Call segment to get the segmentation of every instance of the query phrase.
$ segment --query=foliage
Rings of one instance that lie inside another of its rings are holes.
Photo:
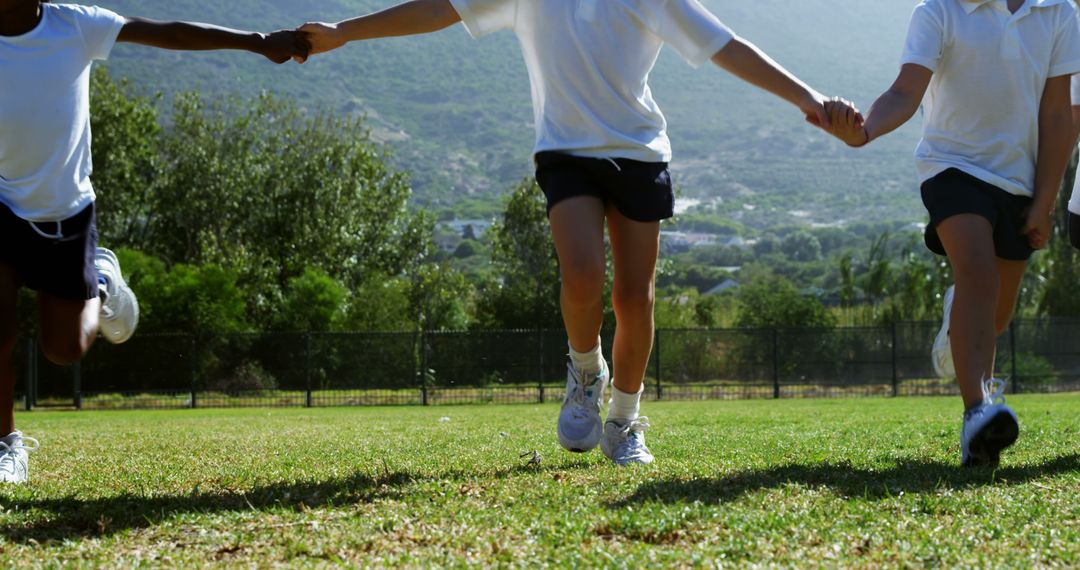
[[[143,331],[237,330],[241,328],[331,330],[350,324],[409,329],[421,326],[421,317],[432,327],[467,327],[471,293],[463,278],[450,268],[434,265],[433,216],[409,208],[411,190],[406,176],[389,167],[384,149],[371,141],[364,121],[308,114],[266,95],[247,102],[234,99],[207,103],[195,93],[177,95],[169,129],[160,127],[153,99],[130,94],[130,88],[99,70],[93,79],[95,154],[100,165],[94,176],[95,184],[108,188],[99,204],[104,245],[136,248],[146,255],[132,257],[133,285],[144,303]],[[399,311],[401,299],[408,299],[407,309],[396,315],[349,308],[349,289],[372,293],[382,290],[391,296],[385,305]],[[392,287],[380,289],[376,280],[397,280]]]
[[[340,330],[345,320],[348,304],[349,292],[344,286],[319,269],[307,268],[303,274],[290,280],[286,289],[285,295],[276,315],[277,323],[277,330],[314,332]]]
[[[739,328],[785,328],[789,327],[808,328],[826,328],[835,326],[835,319],[832,315],[817,298],[802,293],[790,282],[781,278],[765,278],[743,286],[737,294],[740,304],[735,324]]]
[[[1038,312],[1043,315],[1080,317],[1080,297],[1077,293],[1077,285],[1080,281],[1080,253],[1071,247],[1068,234],[1068,203],[1077,173],[1077,157],[1075,153],[1064,182],[1057,211],[1059,215],[1049,247],[1049,252],[1037,267],[1042,279],[1042,290],[1038,302]]]
[[[547,218],[546,203],[537,185],[531,180],[524,180],[517,185],[508,199],[502,219],[489,231],[492,238],[492,267],[495,275],[484,284],[478,300],[477,312],[478,325],[482,327],[511,329],[561,326],[559,265]]]

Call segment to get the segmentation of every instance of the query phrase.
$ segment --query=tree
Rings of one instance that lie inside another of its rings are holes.
[[[798,230],[787,235],[781,242],[781,249],[786,257],[792,261],[803,262],[810,262],[821,260],[822,250],[821,244],[815,236],[804,230]]]
[[[781,277],[760,279],[740,288],[737,296],[739,303],[736,326],[742,328],[815,328],[836,326],[835,318],[817,298],[799,292],[791,282]]]
[[[547,218],[545,200],[537,185],[532,180],[524,180],[513,190],[505,208],[502,221],[494,225],[488,234],[492,236],[492,262],[497,278],[491,278],[484,284],[477,307],[478,325],[488,328],[515,328],[560,327],[562,323],[559,301],[560,287],[558,261]]]
[[[113,247],[137,247],[145,241],[146,223],[153,205],[159,174],[162,168],[159,138],[161,134],[156,106],[159,97],[148,97],[132,94],[127,81],[113,82],[104,67],[96,67],[91,75],[93,151],[93,183],[98,194],[97,207],[98,225],[102,242]]]
[[[286,289],[284,299],[276,315],[277,330],[290,331],[309,331],[318,332],[340,330],[347,313],[349,293],[347,288],[319,269],[307,268],[302,275],[291,279]]]

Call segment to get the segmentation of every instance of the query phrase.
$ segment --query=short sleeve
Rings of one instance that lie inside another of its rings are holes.
[[[90,60],[106,60],[116,42],[118,36],[126,21],[123,17],[109,10],[93,6],[78,6],[76,21],[83,38]]]
[[[519,0],[450,0],[451,4],[460,17],[467,30],[472,37],[477,38],[502,29],[512,29],[515,25]]]
[[[1080,106],[1080,74],[1072,76],[1071,85],[1071,90],[1072,106]]]
[[[1057,77],[1080,73],[1080,18],[1077,14],[1077,9],[1071,2],[1063,3],[1065,15],[1063,24],[1055,40],[1048,77]]]
[[[943,56],[945,43],[943,18],[938,8],[927,2],[921,2],[914,10],[909,25],[908,33],[901,59],[901,64],[917,64],[935,73]]]
[[[660,0],[662,7],[653,17],[656,21],[650,26],[662,41],[673,48],[693,67],[698,67],[705,63],[731,41],[736,37],[733,32],[697,0]]]

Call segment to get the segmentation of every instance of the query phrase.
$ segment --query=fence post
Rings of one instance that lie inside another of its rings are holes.
[[[658,327],[655,331],[655,345],[654,349],[655,353],[655,370],[656,380],[657,400],[662,400],[663,395],[663,391],[661,375],[661,332]]]
[[[898,391],[899,377],[898,372],[898,358],[897,341],[898,343],[897,324],[895,320],[893,320],[891,328],[891,349],[892,371],[892,397],[898,397]]]
[[[772,328],[773,344],[773,370],[774,392],[774,399],[780,399],[780,394],[779,349],[779,328]]]
[[[309,332],[305,334],[305,389],[306,393],[305,406],[310,409],[313,405],[312,388],[311,382],[312,368],[312,333]]]
[[[72,365],[73,387],[73,403],[76,410],[82,410],[81,378],[81,362],[77,362]]]
[[[35,403],[35,394],[37,381],[36,366],[37,355],[35,339],[30,338],[27,344],[28,349],[27,354],[27,373],[24,403],[26,411],[31,411]]]
[[[419,345],[420,355],[420,362],[421,366],[420,375],[421,387],[422,405],[426,406],[429,405],[427,362],[427,331],[422,330],[419,334],[420,346]]]
[[[1009,329],[1011,360],[1012,389],[1012,393],[1015,394],[1019,393],[1019,381],[1017,371],[1016,329],[1016,323],[1015,319],[1010,322]]]
[[[541,404],[545,403],[545,387],[544,383],[545,361],[544,338],[544,328],[538,328],[537,331],[538,337],[539,363],[538,386],[539,403]]]
[[[197,387],[198,365],[197,348],[198,350],[198,341],[195,335],[190,335],[190,367],[191,371],[190,394],[190,408],[194,410],[197,406]]]

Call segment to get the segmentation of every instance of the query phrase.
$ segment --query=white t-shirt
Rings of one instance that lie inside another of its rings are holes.
[[[1069,211],[1076,214],[1080,215],[1080,176],[1077,176],[1074,185],[1069,206]],[[1073,107],[1080,106],[1080,75],[1073,75],[1071,82],[1071,94]]]
[[[1080,22],[1073,0],[1027,0],[1015,14],[1008,12],[1006,0],[924,0],[914,10],[901,63],[920,65],[935,72],[924,101],[924,133],[916,152],[917,167],[923,182],[953,167],[1015,195],[1033,196],[1038,144],[1038,114],[1046,81],[1050,78],[1080,73]]]
[[[89,115],[89,80],[92,61],[107,58],[126,20],[110,11],[95,7],[46,3],[41,5],[42,17],[37,27],[23,35],[14,37],[0,36],[0,201],[21,218],[36,222],[56,221],[72,217],[94,201],[95,196],[89,177],[91,173],[91,139]]]
[[[696,0],[450,0],[473,38],[502,29],[513,29],[520,42],[531,81],[536,133],[535,152],[555,150],[586,157],[625,158],[649,162],[670,162],[672,149],[666,131],[666,121],[651,93],[647,80],[664,43],[671,45],[689,64],[700,67],[735,37],[732,32]]]

